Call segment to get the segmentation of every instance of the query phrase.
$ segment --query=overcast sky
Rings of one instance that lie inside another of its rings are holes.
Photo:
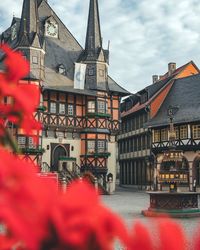
[[[99,0],[101,27],[104,44],[104,48],[107,48],[108,40],[111,40],[110,51],[110,75],[120,84],[133,93],[150,84],[153,74],[163,75],[167,70],[167,64],[170,62],[176,62],[179,67],[192,59],[200,67],[200,0]],[[84,46],[89,3],[89,0],[48,0],[50,4],[78,41]],[[16,17],[20,17],[22,5],[22,0],[0,0],[0,33],[9,26],[14,12]]]

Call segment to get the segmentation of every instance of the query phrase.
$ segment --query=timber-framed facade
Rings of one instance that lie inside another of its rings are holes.
[[[132,185],[136,186],[140,189],[147,189],[152,188],[156,181],[155,176],[154,168],[157,161],[157,154],[162,152],[168,148],[169,144],[168,132],[169,122],[167,121],[167,112],[168,107],[163,108],[165,101],[171,94],[178,81],[183,81],[187,79],[192,81],[193,77],[198,77],[199,70],[195,64],[192,61],[176,69],[176,63],[169,63],[167,73],[159,77],[155,75],[153,77],[153,83],[135,94],[125,99],[121,105],[122,127],[122,131],[118,137],[119,143],[119,154],[120,176],[120,181],[121,185]],[[176,143],[178,148],[187,152],[191,151],[196,152],[199,150],[199,144],[198,140],[193,138],[194,131],[198,131],[198,121],[188,113],[186,114],[182,113],[183,117],[184,117],[182,123],[178,124],[175,123],[175,128],[177,139]],[[189,86],[181,91],[182,90],[175,91],[181,93],[183,100],[187,100],[188,104],[192,108],[193,96],[195,96],[195,92],[189,94],[188,90]],[[151,127],[157,116],[162,113],[166,115],[160,118],[160,127]],[[192,182],[191,178],[196,178],[190,174],[190,182]],[[198,102],[195,98],[196,103],[193,105],[198,106]],[[168,100],[168,105],[172,104],[171,100]],[[179,106],[180,102],[177,102],[176,106]],[[185,118],[188,122],[183,122]]]
[[[82,171],[91,171],[94,175],[105,183],[107,174],[111,174],[115,181],[116,171],[116,165],[117,145],[116,136],[119,132],[120,124],[120,112],[119,112],[121,97],[125,96],[129,94],[126,90],[117,84],[108,74],[109,58],[109,51],[103,49],[99,15],[98,0],[90,0],[88,21],[85,46],[83,49],[81,46],[62,22],[46,0],[23,0],[22,14],[21,18],[14,17],[10,26],[7,30],[3,32],[0,38],[1,43],[8,43],[13,49],[22,51],[27,60],[30,62],[30,73],[24,80],[24,81],[39,85],[41,90],[41,97],[40,106],[35,114],[38,120],[42,122],[43,128],[39,136],[39,145],[35,146],[31,140],[31,138],[27,138],[20,129],[13,131],[17,139],[19,147],[22,149],[22,156],[28,160],[35,161],[44,169],[49,168],[50,171],[55,172],[60,171],[60,161],[73,159]],[[75,81],[81,81],[83,76],[81,70],[77,75],[76,68],[76,64],[84,65],[85,69],[84,76],[85,77],[84,86],[80,87],[75,86]]]

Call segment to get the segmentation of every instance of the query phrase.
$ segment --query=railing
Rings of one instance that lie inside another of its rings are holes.
[[[77,129],[92,128],[107,129],[118,132],[119,130],[119,126],[120,122],[117,120],[113,120],[109,117],[91,117],[73,116],[75,117],[46,113],[44,113],[43,118],[43,124],[47,126],[51,126],[67,128],[65,127],[69,128],[67,129],[73,128]]]

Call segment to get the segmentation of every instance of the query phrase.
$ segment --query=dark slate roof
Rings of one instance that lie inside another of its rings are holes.
[[[157,92],[165,86],[174,76],[170,76],[172,77],[169,77],[163,80],[159,81],[156,83],[150,85],[145,88],[145,89],[148,93],[148,97],[149,99],[154,96]]]
[[[96,91],[88,90],[74,89],[73,87],[67,86],[61,86],[55,85],[57,86],[45,86],[44,85],[43,90],[52,90],[66,92],[70,93],[74,93],[82,95],[97,96],[97,92]]]
[[[167,115],[167,111],[170,106],[178,107],[178,111],[174,114],[174,123],[177,124],[190,122],[195,121],[200,121],[200,74],[195,75],[175,80],[175,81],[169,93],[165,99],[156,116],[149,121],[145,126],[152,127],[164,126],[169,124],[169,119]]]
[[[108,87],[110,92],[115,92],[120,93],[125,96],[132,94],[119,85],[109,76],[108,79]]]

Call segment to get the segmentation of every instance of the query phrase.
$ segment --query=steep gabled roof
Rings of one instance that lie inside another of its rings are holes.
[[[170,91],[164,101],[155,117],[150,120],[146,125],[146,126],[150,127],[165,126],[169,124],[169,120],[167,115],[167,111],[170,106],[177,107],[178,109],[174,116],[174,123],[176,124],[181,123],[185,123],[193,121],[200,121],[200,74],[197,74],[183,78],[175,80],[175,81]]]
[[[78,60],[78,59],[83,52],[83,48],[81,46],[68,29],[56,14],[49,4],[47,0],[24,0],[22,15],[27,19],[28,12],[25,11],[26,9],[30,12],[36,5],[36,2],[38,2],[38,18],[37,13],[33,15],[35,20],[39,19],[39,25],[40,35],[44,33],[44,25],[46,20],[51,17],[58,23],[59,29],[59,38],[57,39],[50,37],[45,36],[40,39],[34,35],[34,43],[36,44],[41,40],[45,40],[45,47],[42,48],[46,51],[44,65],[44,75],[43,84],[45,88],[49,87],[49,88],[53,87],[54,88],[57,86],[59,90],[64,90],[74,87],[74,65]],[[119,86],[115,81],[108,77],[108,88],[103,88],[104,91],[109,91],[113,92],[118,93],[123,96],[129,94],[126,90]],[[11,39],[11,26],[3,33],[7,39],[8,43],[13,49],[17,47],[17,38],[13,42]],[[18,33],[20,32],[20,24],[21,22],[21,30],[24,19],[14,18],[12,22],[16,21]],[[58,66],[62,64],[66,70],[66,74],[64,75],[59,74],[58,70]],[[3,65],[1,62],[1,58],[3,58],[3,55],[0,50],[0,67],[3,71]],[[23,36],[22,40],[23,44],[28,43],[28,38],[25,40],[26,36]],[[102,50],[98,47],[98,53],[101,54]],[[96,0],[94,2],[94,6],[98,7]],[[31,5],[31,10],[29,3],[34,3],[35,5]],[[28,33],[27,29],[25,29],[26,33]],[[92,89],[90,93],[94,93]],[[92,10],[91,6],[89,10]],[[88,93],[88,90],[85,91]]]
[[[109,75],[108,77],[108,87],[110,92],[119,93],[123,96],[128,96],[126,95],[132,94],[126,90],[115,82]]]
[[[139,96],[145,93],[145,91],[148,95],[148,100],[144,103],[140,104],[140,101],[138,101],[138,103],[134,105],[133,106],[130,110],[127,111],[122,113],[122,117],[126,116],[132,113],[140,110],[144,108],[149,105],[164,88],[170,84],[173,83],[174,79],[176,79],[181,72],[186,69],[186,67],[190,65],[191,64],[194,66],[197,71],[198,72],[200,73],[199,69],[198,68],[194,63],[195,62],[191,61],[186,64],[178,68],[174,71],[172,75],[169,76],[169,73],[164,74],[159,81],[146,87],[137,93]]]

